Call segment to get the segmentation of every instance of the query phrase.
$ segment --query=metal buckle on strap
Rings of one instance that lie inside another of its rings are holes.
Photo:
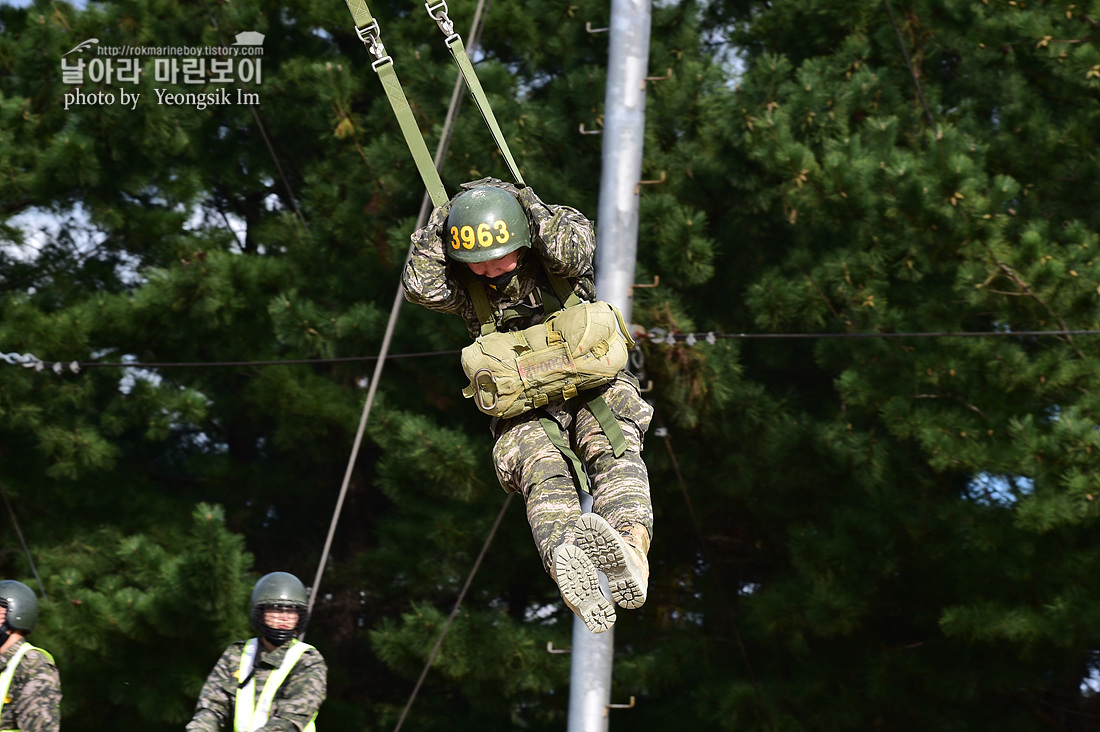
[[[496,407],[498,400],[498,392],[495,391],[491,392],[492,396],[492,403],[486,406],[481,395],[481,385],[478,381],[480,374],[485,373],[495,388],[497,386],[495,378],[492,373],[488,368],[481,368],[474,373],[472,381],[477,388],[475,392],[480,408],[484,411],[492,410]]]
[[[447,14],[448,10],[447,4],[445,0],[441,0],[433,5],[430,1],[424,3],[426,9],[429,15],[438,25],[443,33],[448,36],[454,36],[454,28],[453,21],[450,20]],[[434,11],[442,7],[442,11],[437,15]]]
[[[378,65],[391,60],[386,51],[380,37],[380,29],[376,19],[372,19],[367,25],[361,28],[356,26],[356,33],[360,40],[366,45],[368,49],[377,59],[372,65],[376,70]]]
[[[376,19],[372,19],[367,25],[361,28],[356,26],[356,33],[362,42],[369,45],[379,42],[380,36],[380,30]]]

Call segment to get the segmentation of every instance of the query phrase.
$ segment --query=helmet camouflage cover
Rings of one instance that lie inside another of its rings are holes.
[[[454,199],[442,233],[444,248],[449,258],[464,263],[475,263],[497,259],[511,252],[531,245],[529,224],[522,206],[510,193],[499,188],[482,187],[472,189],[461,194]]]

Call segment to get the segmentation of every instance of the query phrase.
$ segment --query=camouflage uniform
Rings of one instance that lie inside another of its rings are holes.
[[[581,510],[569,463],[549,439],[538,419],[547,415],[560,426],[567,441],[584,463],[593,494],[593,509],[622,534],[638,523],[651,535],[653,518],[646,467],[640,456],[644,434],[652,417],[652,408],[641,398],[636,379],[624,370],[609,384],[566,401],[554,403],[507,420],[494,419],[491,428],[496,441],[492,455],[498,479],[505,490],[523,494],[532,533],[545,568],[550,572],[552,552],[561,543],[573,543],[573,524]],[[501,291],[485,288],[500,331],[518,331],[544,321],[540,292],[553,292],[542,266],[567,280],[581,300],[594,301],[593,263],[595,240],[592,223],[574,208],[544,204],[529,187],[518,188],[491,177],[462,185],[463,190],[484,186],[500,187],[516,195],[530,221],[532,249],[522,251],[516,275]],[[446,259],[441,233],[450,209],[450,202],[435,209],[427,225],[413,234],[413,250],[402,279],[407,299],[436,311],[457,314],[465,319],[471,338],[481,334],[475,308],[455,267],[466,267]],[[629,449],[616,459],[608,440],[585,401],[600,392],[622,428]],[[506,310],[518,311],[516,316],[502,322]]]
[[[17,666],[3,707],[0,711],[0,729],[27,732],[55,732],[60,729],[60,704],[62,696],[58,669],[50,659],[41,653],[31,650],[24,655]],[[5,669],[17,651],[26,641],[21,639],[0,655],[0,672]]]
[[[299,659],[275,695],[267,724],[260,728],[262,732],[300,732],[316,715],[327,694],[327,669],[324,659],[316,649],[309,649]],[[239,681],[237,677],[243,651],[246,641],[237,641],[227,648],[207,678],[198,699],[193,717],[186,727],[187,732],[216,732],[233,729],[235,703]],[[255,666],[255,687],[257,696],[272,672],[280,666],[287,651],[294,641],[290,641],[267,653],[260,640]]]

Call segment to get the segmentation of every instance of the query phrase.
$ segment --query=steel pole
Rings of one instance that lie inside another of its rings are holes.
[[[645,79],[647,75],[651,18],[651,0],[613,0],[611,8],[609,64],[605,101],[600,195],[597,222],[596,285],[599,298],[617,306],[630,323],[637,248],[639,193],[638,183],[641,179],[645,121]]]
[[[648,60],[651,18],[651,0],[612,0],[609,37],[610,43],[605,103],[599,207],[597,217],[596,286],[599,298],[619,308],[628,324],[632,314],[632,290],[636,261],[639,199],[637,185],[641,178],[645,115],[645,78],[648,74]],[[614,642],[613,629],[601,634],[592,634],[579,618],[574,618],[572,649],[568,732],[607,732]],[[592,501],[589,495],[581,494],[581,512],[590,512]],[[608,596],[606,578],[601,585]]]

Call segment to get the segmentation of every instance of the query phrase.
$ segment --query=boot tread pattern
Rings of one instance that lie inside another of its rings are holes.
[[[556,550],[554,558],[556,579],[562,596],[566,603],[582,620],[591,632],[596,633],[604,632],[614,625],[616,618],[614,607],[602,594],[595,566],[585,553],[573,545],[563,545]]]
[[[632,568],[628,562],[624,548],[625,542],[606,520],[596,514],[583,514],[577,522],[578,531],[576,543],[592,561],[595,566],[607,576],[612,597],[619,606],[628,609],[635,609],[642,606],[646,599],[646,588],[636,575],[636,568]]]

